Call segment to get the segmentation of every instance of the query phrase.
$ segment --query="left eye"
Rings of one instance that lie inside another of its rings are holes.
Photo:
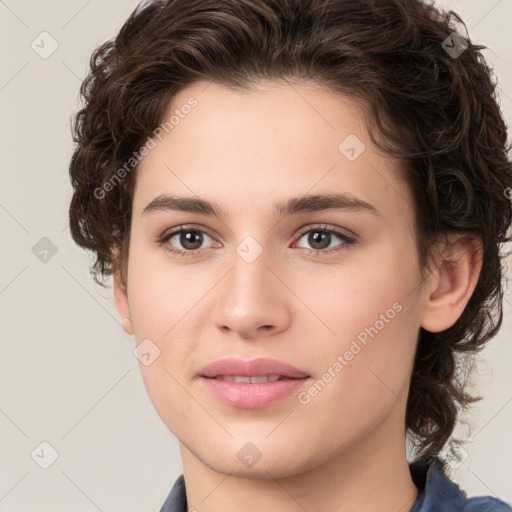
[[[331,242],[333,241],[333,237],[338,239],[343,243],[336,245],[334,251],[341,250],[345,245],[354,244],[356,239],[336,229],[325,227],[320,227],[318,228],[310,229],[302,233],[299,239],[299,241],[307,235],[307,243],[314,249],[304,248],[308,251],[318,253],[322,252],[329,253],[333,251],[325,249],[332,249]]]

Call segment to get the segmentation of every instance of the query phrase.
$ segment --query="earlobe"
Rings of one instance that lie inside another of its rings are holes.
[[[126,333],[133,336],[134,330],[130,317],[130,313],[126,286],[122,283],[119,272],[115,272],[113,275],[113,286],[114,300],[116,308],[120,315],[122,319],[122,326]]]
[[[476,286],[482,265],[482,246],[480,241],[466,235],[449,235],[445,250],[439,255],[436,272],[432,273],[429,279],[430,286],[425,287],[425,301],[421,321],[421,327],[431,332],[441,332],[453,326],[462,313]]]
[[[122,325],[123,328],[127,334],[132,335],[134,334],[134,331],[132,323],[130,319],[128,318],[123,318]]]

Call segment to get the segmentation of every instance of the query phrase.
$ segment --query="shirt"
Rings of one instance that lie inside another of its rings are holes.
[[[445,475],[440,461],[436,459],[429,465],[418,461],[408,464],[414,482],[419,490],[419,494],[410,512],[512,512],[511,506],[500,500],[491,496],[467,497],[466,493],[461,489]],[[176,481],[159,512],[188,512],[184,478],[182,474]]]

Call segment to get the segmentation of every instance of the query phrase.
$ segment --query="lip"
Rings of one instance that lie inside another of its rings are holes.
[[[253,409],[267,407],[275,403],[303,387],[311,380],[311,378],[293,379],[287,378],[273,382],[259,383],[237,383],[211,378],[201,377],[200,381],[205,388],[215,396],[219,400],[224,403],[234,407],[249,409]]]
[[[259,358],[246,361],[238,358],[224,358],[216,361],[202,368],[198,374],[202,377],[213,378],[220,375],[256,376],[273,375],[279,375],[286,378],[295,379],[301,379],[309,376],[308,373],[297,368],[277,360],[266,358]]]
[[[248,361],[234,358],[228,358],[216,361],[205,367],[200,371],[200,381],[205,387],[210,392],[219,400],[224,403],[239,408],[261,408],[269,406],[305,386],[311,379],[307,373],[297,368],[273,359],[261,358]],[[272,382],[258,383],[238,383],[216,379],[220,375],[256,376],[273,375],[280,375],[280,380]]]

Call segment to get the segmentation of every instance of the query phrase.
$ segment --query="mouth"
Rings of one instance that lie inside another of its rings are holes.
[[[263,358],[246,361],[239,359],[230,358],[216,361],[202,369],[199,375],[201,383],[209,393],[222,403],[238,408],[251,409],[264,408],[283,400],[307,385],[312,379],[308,373],[295,367],[276,360]]]
[[[259,384],[263,383],[274,382],[282,380],[299,380],[293,378],[280,375],[272,375],[252,376],[230,375],[219,375],[211,378],[224,381],[236,383],[242,383]]]

